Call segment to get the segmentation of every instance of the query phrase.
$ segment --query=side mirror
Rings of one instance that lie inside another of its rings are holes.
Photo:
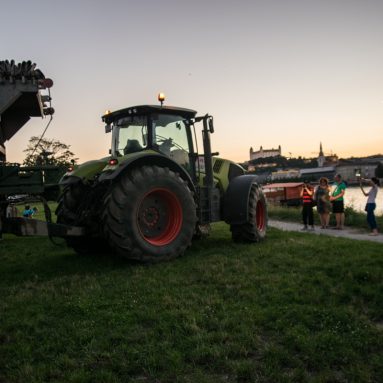
[[[105,124],[105,133],[110,133],[112,131],[112,127],[111,124],[107,124],[106,126]]]
[[[210,133],[214,133],[214,129],[213,118],[211,115],[208,120],[208,124]]]

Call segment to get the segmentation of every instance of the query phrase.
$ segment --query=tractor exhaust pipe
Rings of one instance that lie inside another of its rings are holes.
[[[209,188],[213,188],[214,184],[213,177],[213,166],[211,146],[210,133],[214,132],[213,124],[213,120],[212,116],[207,115],[203,116],[203,132],[202,130],[203,138],[204,155],[205,169],[205,178],[204,182],[205,186]]]

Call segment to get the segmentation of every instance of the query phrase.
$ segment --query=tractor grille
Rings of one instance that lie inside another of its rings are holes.
[[[219,173],[221,169],[224,162],[224,160],[220,159],[215,159],[215,161],[213,167],[213,172],[215,173]]]

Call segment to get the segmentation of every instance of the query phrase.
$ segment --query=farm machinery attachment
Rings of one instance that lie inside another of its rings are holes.
[[[51,105],[50,89],[54,82],[45,76],[30,60],[19,63],[8,61],[0,61],[0,232],[10,232],[21,235],[41,233],[54,233],[58,231],[51,226],[51,214],[45,199],[56,199],[59,192],[58,181],[65,172],[62,168],[43,164],[39,166],[22,166],[18,164],[6,162],[6,153],[5,142],[9,140],[33,117],[52,117],[54,110]],[[45,210],[46,222],[40,223],[36,220],[28,220],[18,217],[12,217],[10,206],[20,199],[39,200],[43,203]]]

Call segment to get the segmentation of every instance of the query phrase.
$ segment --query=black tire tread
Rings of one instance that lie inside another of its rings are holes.
[[[59,198],[58,205],[56,209],[57,222],[59,223],[71,225],[81,225],[78,220],[81,214],[81,200],[87,195],[81,192],[81,187],[75,185],[73,186],[68,186],[64,188],[63,192]],[[104,253],[110,252],[110,249],[104,239],[99,237],[95,238],[86,235],[82,237],[69,237],[65,238],[67,246],[73,248],[76,253],[82,255]]]
[[[249,204],[249,215],[248,220],[246,223],[239,225],[231,225],[230,229],[232,233],[232,238],[234,242],[258,242],[264,239],[266,233],[267,219],[267,207],[265,198],[262,190],[260,186],[254,183],[251,187],[248,204]],[[257,226],[256,217],[256,207],[259,200],[263,203],[265,211],[265,225],[264,230],[260,231]]]
[[[103,234],[110,245],[118,254],[126,258],[150,263],[171,260],[183,254],[187,247],[191,245],[191,240],[193,235],[196,222],[196,210],[193,195],[185,181],[176,173],[165,167],[151,166],[144,166],[132,170],[115,183],[105,197],[102,220],[103,222]],[[190,206],[188,215],[184,214],[183,228],[174,243],[166,245],[166,252],[159,251],[156,255],[153,247],[153,252],[143,248],[142,241],[135,233],[133,228],[126,224],[126,215],[134,208],[136,201],[133,196],[137,196],[145,182],[153,178],[158,180],[167,179],[178,185],[181,189]]]

